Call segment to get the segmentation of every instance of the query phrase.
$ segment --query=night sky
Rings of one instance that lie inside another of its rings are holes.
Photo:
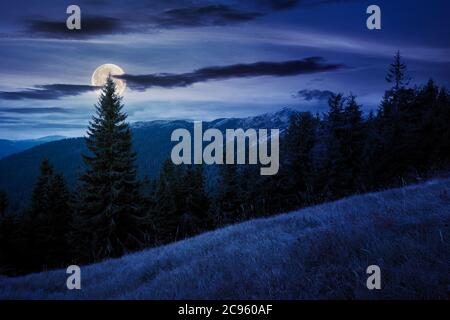
[[[130,1],[97,0],[87,1],[49,1],[1,0],[0,8],[0,138],[7,139],[33,138],[49,135],[82,136],[92,113],[97,96],[90,84],[91,75],[100,64],[113,63],[124,69],[127,88],[124,94],[125,109],[131,122],[159,119],[180,119],[209,120],[222,117],[243,117],[274,111],[285,107],[316,112],[325,112],[328,92],[354,93],[366,111],[376,109],[386,87],[385,73],[396,51],[400,50],[408,66],[412,85],[419,85],[432,78],[440,85],[450,86],[450,2],[446,0],[386,0],[369,1],[347,0],[295,0],[197,1],[192,0]],[[369,31],[366,27],[366,9],[373,3],[382,8],[382,30]],[[66,30],[66,7],[72,4],[81,6],[82,31]]]

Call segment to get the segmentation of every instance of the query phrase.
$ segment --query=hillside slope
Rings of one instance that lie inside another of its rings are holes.
[[[82,268],[82,290],[67,291],[65,269],[15,278],[0,278],[0,299],[20,298],[72,299],[319,299],[403,298],[410,299],[449,298],[450,287],[450,180],[438,180],[414,186],[348,198],[340,201],[270,218],[255,220],[225,228],[173,244],[136,253]],[[373,264],[380,265],[382,272],[382,291],[369,291],[366,287],[366,268]]]
[[[17,153],[33,147],[42,144],[49,142],[60,140],[66,137],[54,135],[56,136],[46,136],[38,139],[16,140],[10,140],[0,139],[0,159],[15,153]]]

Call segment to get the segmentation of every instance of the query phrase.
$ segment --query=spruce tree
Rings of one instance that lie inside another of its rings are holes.
[[[216,203],[215,224],[219,226],[238,222],[243,218],[242,197],[242,190],[239,177],[239,173],[237,165],[224,165],[219,169],[220,173],[220,177],[217,196],[216,194]]]
[[[60,174],[56,174],[52,179],[49,192],[50,206],[48,214],[45,220],[46,224],[46,232],[45,241],[48,247],[47,256],[47,262],[49,266],[61,266],[69,259],[71,252],[69,244],[69,235],[71,231],[73,214],[72,209],[72,197],[64,177]]]
[[[364,125],[364,129],[365,136],[362,156],[363,160],[361,164],[361,179],[363,182],[362,188],[366,191],[373,190],[376,185],[376,181],[378,180],[377,173],[376,157],[381,153],[382,144],[381,141],[381,133],[379,130],[379,119],[372,110],[370,112],[367,119]]]
[[[210,228],[211,222],[208,210],[209,208],[209,200],[205,190],[204,184],[203,167],[200,165],[195,165],[189,167],[186,171],[183,181],[185,182],[184,195],[184,199],[185,197],[182,219],[183,232],[182,233],[184,237],[195,235]]]
[[[378,147],[374,156],[374,176],[376,179],[375,184],[380,185],[389,185],[395,177],[399,178],[404,176],[409,166],[409,155],[407,154],[408,148],[405,144],[409,129],[411,128],[408,119],[411,107],[414,102],[416,93],[415,90],[408,88],[409,80],[407,73],[407,66],[402,60],[399,51],[394,58],[394,62],[391,64],[386,77],[387,82],[391,84],[391,88],[386,91],[382,100],[377,117]]]
[[[407,107],[407,103],[411,100],[411,90],[408,90],[410,79],[407,72],[407,66],[402,60],[400,52],[397,52],[392,63],[389,68],[386,76],[386,80],[392,87],[386,91],[381,104],[381,113],[386,117],[390,117],[389,121],[398,122],[399,113]]]
[[[435,161],[441,163],[450,164],[450,126],[448,125],[450,122],[450,92],[444,87],[439,90],[439,93],[437,99],[437,105],[433,112],[433,137],[435,137]]]
[[[409,79],[407,75],[407,66],[402,61],[400,52],[398,51],[394,57],[394,61],[391,65],[386,76],[386,81],[392,84],[393,90],[397,92],[401,89],[405,87],[409,84]]]
[[[34,187],[32,195],[31,209],[32,215],[36,216],[43,212],[47,212],[51,203],[49,198],[50,194],[51,182],[54,175],[54,171],[48,159],[44,159],[40,165],[40,175]]]
[[[320,177],[320,182],[323,186],[324,195],[325,199],[332,199],[345,195],[345,181],[343,176],[345,175],[345,157],[343,149],[343,140],[345,133],[345,121],[344,106],[345,100],[342,94],[334,94],[329,100],[329,111],[326,116],[325,121],[325,135],[324,139],[325,151],[324,156],[321,160],[319,173]]]
[[[191,166],[187,167],[174,165],[169,158],[163,164],[158,178],[151,186],[150,194],[146,199],[148,216],[154,227],[154,244],[160,244],[175,241],[201,232],[211,227],[211,220],[209,216],[209,200],[206,194],[204,183],[203,170],[201,166]]]
[[[315,145],[316,139],[316,130],[319,122],[317,118],[313,116],[309,111],[304,113],[295,113],[291,116],[285,139],[286,141],[286,156],[285,154],[287,172],[285,173],[287,182],[295,196],[296,200],[294,205],[304,205],[309,202],[313,187],[312,178],[313,163],[312,154],[312,150]]]
[[[439,88],[435,85],[434,81],[430,79],[424,87],[412,91],[413,95],[401,113],[400,123],[403,132],[402,139],[401,150],[406,169],[411,168],[415,168],[416,173],[424,172],[431,166],[431,159],[436,142],[442,138],[433,136],[433,115],[434,111],[437,107],[437,99],[439,92]]]
[[[136,156],[132,149],[132,134],[129,126],[126,122],[127,115],[123,112],[122,98],[116,93],[116,88],[111,76],[109,76],[96,106],[96,113],[89,125],[86,141],[90,153],[83,156],[87,169],[81,178],[81,193],[75,223],[76,231],[73,238],[81,258],[91,260],[119,256],[130,250],[140,247],[145,236],[144,227],[145,220],[142,214],[141,202],[135,164]]]
[[[0,191],[0,219],[4,216],[6,211],[8,207],[8,198],[6,192],[2,191]]]
[[[157,243],[165,243],[174,241],[178,238],[180,225],[179,210],[179,205],[182,200],[180,196],[180,176],[176,176],[179,172],[171,160],[167,159],[163,164],[158,178],[156,182],[155,189],[152,197],[153,201],[151,201],[153,205],[150,209],[149,216],[153,217],[156,235],[155,236]]]
[[[50,193],[51,183],[54,174],[53,169],[47,158],[40,163],[40,175],[36,182],[32,193],[31,206],[29,216],[29,222],[25,229],[27,236],[26,243],[27,241],[30,251],[30,268],[32,269],[41,271],[45,266],[45,261],[47,257],[46,224],[47,216],[50,210]]]
[[[30,265],[37,270],[40,270],[63,265],[67,259],[69,251],[68,241],[67,237],[70,231],[72,214],[70,203],[70,194],[63,176],[55,174],[52,166],[46,158],[41,163],[40,170],[40,174],[33,191],[31,209],[30,209],[28,238],[29,244],[31,261]]]
[[[365,128],[360,105],[358,104],[354,95],[350,95],[347,99],[344,111],[344,117],[345,121],[344,130],[342,141],[343,152],[346,170],[343,172],[344,176],[342,177],[346,189],[348,193],[351,193],[358,189],[364,181],[361,180],[361,171],[363,159],[363,151],[365,139]]]

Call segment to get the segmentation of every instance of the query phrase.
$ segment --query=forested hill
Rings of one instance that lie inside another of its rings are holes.
[[[62,172],[70,186],[74,186],[80,174],[84,170],[84,166],[81,154],[88,153],[83,138],[72,138],[43,144],[0,160],[0,189],[7,192],[10,205],[8,210],[13,211],[24,208],[29,204],[32,188],[39,174],[39,167],[42,160],[47,157],[57,172]],[[139,122],[132,124],[133,136],[133,145],[137,155],[138,170],[141,177],[147,176],[154,177],[159,171],[163,161],[170,157],[171,148],[175,143],[170,140],[171,133],[178,128],[185,128],[191,131],[193,126],[191,122],[182,120],[169,121],[157,120],[158,121]],[[295,111],[285,108],[277,112],[264,114],[259,116],[243,118],[225,118],[203,123],[204,130],[208,128],[217,128],[223,131],[227,128],[278,128],[282,130],[287,128],[290,115]]]
[[[16,278],[0,277],[0,299],[376,299],[447,299],[449,286],[450,236],[450,180],[438,180],[419,185],[352,197],[339,201],[269,218],[253,220],[200,235],[193,238],[98,263],[81,268],[81,290],[67,290],[66,285],[67,274],[65,269],[33,274]],[[367,266],[374,264],[381,268],[382,290],[367,290]]]
[[[53,136],[47,136],[40,138],[36,139],[16,140],[12,140],[0,139],[0,159],[8,156],[25,150],[41,144],[53,141],[61,140],[66,137],[55,135]]]

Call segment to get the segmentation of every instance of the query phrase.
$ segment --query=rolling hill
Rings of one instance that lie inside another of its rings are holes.
[[[16,211],[24,208],[28,205],[33,186],[39,174],[39,166],[42,159],[48,158],[58,172],[63,173],[70,186],[74,187],[79,176],[85,170],[81,154],[88,153],[83,138],[72,138],[42,144],[0,160],[0,189],[7,192],[10,204],[9,211]],[[192,131],[193,126],[191,122],[183,120],[166,121],[162,120],[138,122],[132,124],[133,136],[133,146],[137,154],[137,162],[139,175],[153,177],[158,174],[160,167],[164,161],[170,157],[170,152],[174,144],[170,139],[172,131],[178,128],[184,128]],[[211,128],[216,128],[223,131],[228,128],[279,128],[281,132],[287,127],[290,115],[295,111],[285,108],[277,112],[264,114],[259,116],[243,118],[225,118],[203,123],[204,130]]]
[[[25,150],[44,143],[60,140],[66,138],[62,136],[47,136],[40,138],[36,139],[18,140],[10,140],[0,139],[0,159],[8,156]]]
[[[448,299],[450,290],[450,179],[432,181],[419,185],[352,197],[335,202],[269,218],[254,220],[206,233],[196,237],[161,247],[146,250],[96,264],[82,267],[81,290],[66,290],[66,270],[58,270],[15,278],[0,277],[0,299],[377,299]],[[381,267],[381,290],[369,291],[366,286],[366,268],[373,263]]]

